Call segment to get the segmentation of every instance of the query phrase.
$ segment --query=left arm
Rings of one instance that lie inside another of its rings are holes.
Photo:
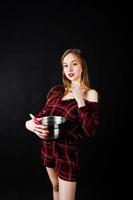
[[[87,104],[92,104],[90,105],[92,108],[92,112],[88,111],[88,106],[86,105],[82,107],[78,108],[78,110],[80,114],[80,121],[82,128],[87,136],[90,137],[94,135],[95,135],[96,130],[99,125],[99,118],[98,103],[96,102],[91,102]]]
[[[89,137],[93,136],[95,133],[96,129],[99,125],[99,117],[98,100],[98,94],[96,90],[92,89],[90,89],[87,94],[86,100],[87,98],[88,102],[85,104],[84,100],[79,90],[73,90],[73,93],[77,102],[78,106],[78,110],[80,114],[80,122],[83,129],[86,135]]]

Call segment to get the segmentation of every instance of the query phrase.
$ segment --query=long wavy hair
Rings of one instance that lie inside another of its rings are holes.
[[[65,75],[63,65],[63,61],[66,56],[71,53],[76,56],[78,60],[82,67],[81,83],[80,83],[82,88],[88,89],[89,87],[90,89],[90,84],[88,72],[87,65],[85,57],[81,51],[80,49],[75,49],[75,48],[73,49],[69,49],[64,52],[61,58],[62,72],[62,79],[65,91],[64,90],[64,95],[67,94],[68,90],[69,92],[71,88],[71,82]]]

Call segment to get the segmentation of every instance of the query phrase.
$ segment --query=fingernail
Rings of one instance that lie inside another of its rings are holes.
[[[29,114],[31,118],[33,118],[35,117],[31,114]]]
[[[38,121],[34,116],[33,120],[36,124],[40,125],[41,124],[40,121]]]

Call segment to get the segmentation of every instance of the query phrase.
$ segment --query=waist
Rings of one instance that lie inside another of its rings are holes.
[[[57,140],[58,143],[62,144],[71,145],[75,145],[73,146],[77,145],[75,146],[79,145],[79,139],[74,138],[69,135],[66,135],[62,137]]]

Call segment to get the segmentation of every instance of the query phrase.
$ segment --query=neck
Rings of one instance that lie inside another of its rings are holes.
[[[71,82],[71,86],[75,85],[79,87],[81,87],[81,83],[79,82]]]

